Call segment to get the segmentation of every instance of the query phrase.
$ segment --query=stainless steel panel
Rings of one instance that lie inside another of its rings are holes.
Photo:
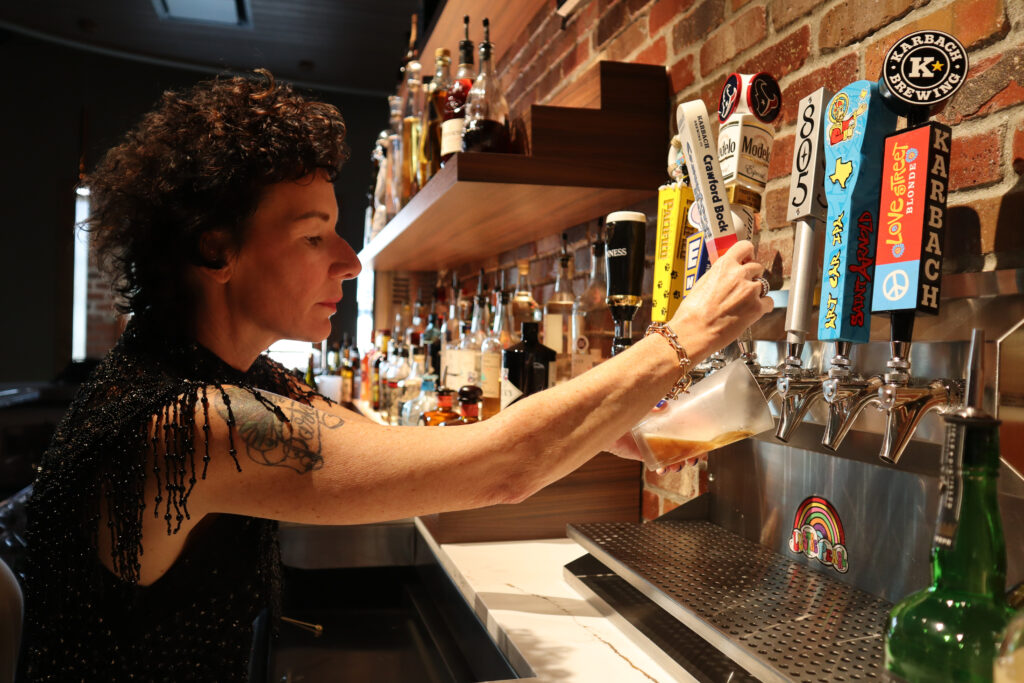
[[[605,565],[759,679],[766,681],[844,681],[880,677],[883,673],[883,628],[891,603],[808,569],[708,521],[658,521],[646,524],[610,523],[570,525],[569,535]]]
[[[281,523],[279,534],[282,564],[301,569],[321,569],[389,566],[404,566],[413,564],[417,532],[412,518],[385,523],[341,526],[323,526],[288,524]]]
[[[748,440],[719,450],[709,457],[709,474],[713,478],[709,520],[790,560],[893,602],[928,583],[930,551],[938,502],[938,480],[934,477],[898,471],[880,464],[874,465],[782,445]],[[842,523],[849,566],[844,574],[788,547],[798,509],[807,497],[817,495],[826,498],[835,508]]]

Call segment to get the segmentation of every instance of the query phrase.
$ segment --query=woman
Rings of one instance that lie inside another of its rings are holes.
[[[361,271],[354,251],[334,231],[338,213],[332,182],[345,157],[343,121],[330,105],[308,101],[263,73],[257,78],[232,78],[203,83],[184,94],[166,93],[156,108],[108,154],[90,178],[94,211],[90,224],[132,319],[118,344],[83,386],[44,459],[30,510],[30,555],[24,664],[28,680],[245,680],[254,616],[277,597],[276,520],[318,524],[363,523],[522,500],[609,447],[636,458],[620,437],[681,378],[680,355],[665,335],[655,334],[571,382],[522,400],[488,421],[453,430],[382,427],[321,398],[260,353],[280,337],[318,341],[327,336],[343,282]],[[772,307],[760,294],[761,266],[752,261],[752,245],[742,242],[717,262],[669,323],[694,363],[728,342]]]

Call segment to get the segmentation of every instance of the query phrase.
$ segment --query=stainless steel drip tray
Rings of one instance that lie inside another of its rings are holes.
[[[611,570],[751,674],[764,681],[847,681],[884,678],[883,631],[891,603],[800,565],[706,520],[690,521],[657,521],[646,523],[600,523],[569,525],[567,534]]]

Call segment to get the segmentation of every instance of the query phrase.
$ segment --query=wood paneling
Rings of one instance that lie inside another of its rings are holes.
[[[566,524],[576,522],[640,521],[639,508],[643,465],[635,461],[627,461],[607,453],[602,453],[563,479],[547,487],[521,503],[486,507],[481,509],[428,515],[421,518],[439,543],[502,541],[565,537]]]

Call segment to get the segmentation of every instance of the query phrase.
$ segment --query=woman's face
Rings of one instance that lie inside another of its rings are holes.
[[[321,171],[300,180],[278,183],[267,188],[247,226],[243,244],[228,261],[231,272],[226,288],[229,311],[241,333],[265,340],[266,346],[281,338],[316,341],[326,338],[331,330],[330,318],[342,296],[342,281],[357,277],[362,267],[353,249],[335,232],[338,210],[333,186]]]

